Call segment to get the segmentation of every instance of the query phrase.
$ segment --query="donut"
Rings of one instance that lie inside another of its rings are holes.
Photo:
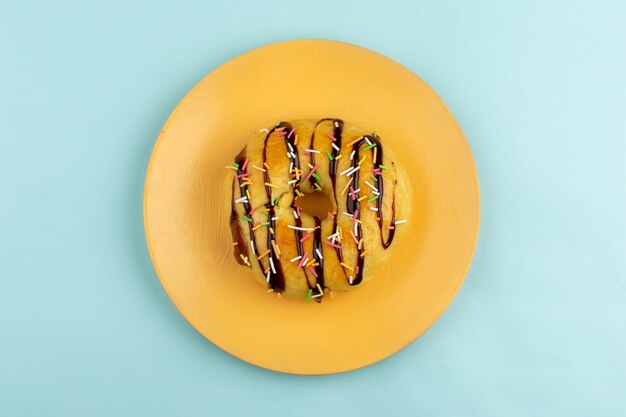
[[[378,268],[389,260],[411,212],[411,185],[404,170],[391,149],[383,148],[383,139],[374,132],[370,132],[336,118],[279,121],[272,127],[255,132],[246,146],[227,167],[227,204],[231,206],[230,226],[232,231],[234,254],[239,263],[251,268],[258,281],[270,292],[320,301],[324,295],[349,291],[371,279]],[[313,214],[303,209],[302,205],[313,193],[329,200],[332,209],[326,213]]]

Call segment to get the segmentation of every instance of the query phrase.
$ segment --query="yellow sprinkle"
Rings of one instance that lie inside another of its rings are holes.
[[[252,231],[255,231],[262,227],[262,225],[260,224],[257,225],[252,228]]]
[[[239,170],[235,167],[231,165],[228,166],[225,166],[226,169],[231,169],[237,171]]]
[[[267,251],[262,254],[258,256],[259,261],[260,260],[262,259],[270,253],[270,252],[269,248]]]
[[[342,262],[339,264],[346,268],[352,271],[354,271],[354,269],[350,266]]]
[[[364,240],[363,239],[362,237],[358,244],[358,249],[362,249]]]
[[[241,183],[240,186],[240,188],[245,186],[250,184],[243,182],[245,183]]]
[[[313,169],[313,165],[312,165],[309,163],[307,163],[308,167],[311,169]]]
[[[278,299],[281,299],[282,297],[281,293],[279,292],[277,292],[277,295]]]
[[[336,156],[335,159],[336,160],[340,160],[338,159],[342,158],[343,155],[340,154]]]
[[[361,165],[364,160],[365,160],[366,156],[367,155],[363,155],[363,156],[358,163],[358,165]]]
[[[361,201],[369,197],[366,195],[365,195],[361,197],[356,201]]]
[[[233,246],[239,245],[238,244],[238,242],[234,242],[230,245]]]
[[[361,253],[360,257],[363,258],[369,251],[370,250],[365,250],[365,251]]]
[[[298,134],[295,135],[294,145],[297,145],[298,143]]]
[[[311,261],[307,262],[306,267],[310,267],[315,261],[313,260],[309,260]]]
[[[319,284],[320,283],[316,283],[316,286],[320,293],[320,294],[324,294],[324,292]]]
[[[274,247],[274,251],[276,254],[278,259],[280,259],[280,251],[279,251],[277,246],[274,240],[272,240],[271,242],[273,249]]]
[[[255,165],[253,165],[253,168],[257,170],[262,172],[266,172],[266,169],[264,169]]]
[[[297,188],[295,191],[298,196],[301,197],[302,195],[302,194]]]
[[[279,187],[275,185],[267,182],[265,182],[265,185],[270,187],[277,188]]]
[[[376,162],[377,151],[377,147],[375,147],[374,150],[372,157],[372,162],[374,165],[375,160]]]
[[[266,291],[268,293],[273,292],[273,289],[271,288]]]
[[[251,198],[250,193],[248,189],[246,189],[246,193],[249,200],[251,200]]]
[[[264,164],[265,168],[269,170],[270,168],[268,164],[266,163],[268,162],[264,162]]]
[[[264,270],[264,274],[266,274],[270,271],[270,267],[268,267],[268,268]]]
[[[274,229],[270,227],[269,229],[271,234],[274,234]]]
[[[348,182],[342,191],[341,193],[343,196],[348,189],[351,183],[351,181],[348,181]]]
[[[347,147],[351,146],[362,139],[363,139],[363,136],[361,136],[359,137],[346,145],[346,147]]]
[[[350,234],[353,239],[356,242],[354,243],[358,245],[358,240],[352,231],[350,231]]]

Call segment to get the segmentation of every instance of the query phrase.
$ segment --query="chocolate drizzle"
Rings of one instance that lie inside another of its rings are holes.
[[[273,244],[274,236],[269,229],[277,233],[275,207],[282,195],[272,199],[272,187],[265,184],[265,189],[267,201],[264,206],[268,217],[267,247],[269,251],[266,268],[258,258],[259,253],[252,222],[248,222],[251,249],[260,268],[266,274],[269,287],[278,292],[285,291],[285,279],[279,255]],[[299,156],[295,141],[295,130],[289,123],[280,122],[265,135],[263,154],[263,164],[267,163],[267,143],[274,131],[283,137],[292,170],[290,172],[291,178],[302,179],[294,174],[294,169],[301,170]],[[354,191],[358,189],[360,169],[358,169],[361,148],[363,144],[372,145],[373,167],[376,170],[381,168],[383,160],[383,148],[378,137],[367,135],[352,145],[354,153],[351,164],[352,171],[350,185]],[[311,136],[311,149],[314,149],[315,132],[320,122],[333,121],[333,136],[328,138],[339,150],[332,146],[331,157],[329,164],[329,173],[336,208],[338,206],[336,188],[336,181],[338,162],[336,158],[340,154],[344,123],[339,119],[325,118],[317,122]],[[302,267],[307,284],[316,294],[320,294],[317,285],[324,289],[324,259],[319,255],[323,253],[322,220],[315,215],[315,228],[313,234],[313,251],[311,255],[317,265],[312,268],[317,276],[314,286],[309,282],[306,271],[306,267]],[[381,172],[378,170],[376,186],[378,194],[376,202],[381,244],[385,250],[390,246],[395,234],[395,191],[392,198],[390,227],[386,240],[383,231],[383,206],[384,186]],[[238,262],[243,263],[241,256],[250,257],[242,235],[241,224],[235,208],[236,187],[233,181],[231,227],[236,245],[235,256]],[[356,194],[348,193],[346,204],[347,212],[354,217],[355,236],[358,242],[363,239],[361,226],[358,221],[361,217],[361,205]],[[362,242],[357,247],[357,258],[354,276],[351,281],[351,285],[357,285],[362,282],[365,263],[365,248]],[[246,147],[234,160],[238,164],[237,177],[241,197],[247,197],[248,185],[242,176],[247,173],[243,166],[245,160]],[[303,257],[302,231],[294,230],[298,256]],[[292,194],[292,202],[290,208],[297,212],[296,227],[302,227],[301,213],[295,202],[296,198]],[[242,202],[246,217],[252,218],[252,206],[247,198]],[[264,183],[272,183],[268,168],[263,173]],[[343,263],[343,254],[341,248],[334,248],[339,261]],[[333,233],[337,232],[337,214],[333,218]],[[310,164],[315,167],[315,153],[310,153]],[[314,176],[309,176],[313,190],[315,190]],[[294,187],[292,193],[301,185],[299,180]],[[320,296],[315,301],[321,301]]]

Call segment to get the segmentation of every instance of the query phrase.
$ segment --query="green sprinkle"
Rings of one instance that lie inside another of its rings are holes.
[[[234,167],[239,168],[240,166],[238,163],[234,162],[233,165]]]
[[[310,174],[317,180],[319,181],[321,178],[318,174],[314,173]]]
[[[281,121],[278,121],[275,125],[275,127],[278,127],[281,123]]]
[[[373,136],[376,137],[377,137],[376,131],[373,131]]]
[[[280,199],[280,197],[276,197],[278,198],[275,198],[273,204],[274,206],[278,205],[278,203]]]
[[[363,149],[366,151],[371,149],[377,146],[377,143],[373,143],[365,148]]]
[[[385,170],[389,169],[387,167],[383,165],[379,165],[380,168],[384,170]]]
[[[309,303],[311,299],[312,293],[312,289],[309,289],[306,297],[306,303]]]
[[[377,198],[378,200],[378,197],[380,196],[376,195],[375,196],[367,200],[368,203],[375,201]]]
[[[329,152],[327,149],[326,154],[331,162],[333,160],[333,158],[330,152]]]
[[[372,177],[374,181],[378,181],[378,178],[376,176],[372,175],[371,174],[371,179]]]
[[[321,191],[321,188],[318,183],[314,183],[314,185],[316,189]]]
[[[240,216],[239,218],[242,220],[250,222],[254,221],[252,220],[254,219],[244,216]]]
[[[261,225],[264,226],[269,226],[270,224],[270,222],[262,222]]]
[[[337,226],[336,229],[336,233],[339,233],[339,226]]]

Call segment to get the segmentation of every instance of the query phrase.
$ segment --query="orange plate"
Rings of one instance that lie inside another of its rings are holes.
[[[436,321],[456,294],[470,265],[479,229],[479,196],[477,176],[469,146],[455,120],[440,98],[421,79],[399,64],[367,49],[332,41],[303,40],[273,44],[249,52],[222,65],[193,88],[172,113],[159,136],[148,168],[144,199],[144,217],[148,246],[159,278],[173,303],[198,331],[221,348],[244,361],[276,371],[299,374],[327,374],[353,370],[379,361],[407,346]],[[315,118],[338,117],[378,132],[386,146],[393,148],[408,171],[414,191],[412,221],[399,227],[409,227],[409,237],[393,246],[392,260],[369,282],[351,292],[324,299],[321,304],[267,294],[246,268],[238,265],[233,258],[229,225],[230,208],[225,202],[224,169],[246,143],[251,133],[281,120]]]

